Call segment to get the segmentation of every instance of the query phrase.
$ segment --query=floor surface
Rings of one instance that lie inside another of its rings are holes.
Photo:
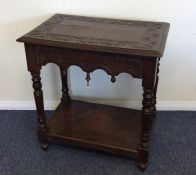
[[[173,112],[157,112],[157,120],[153,136],[152,150],[148,169],[143,173],[137,169],[137,161],[133,159],[129,159],[99,152],[59,145],[51,144],[50,145],[48,152],[43,152],[41,149],[36,137],[36,111],[0,111],[0,175],[196,175],[196,112],[185,112],[181,111]],[[51,112],[47,112],[48,116]]]

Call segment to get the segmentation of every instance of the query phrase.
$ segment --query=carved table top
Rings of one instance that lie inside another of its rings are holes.
[[[16,41],[27,43],[70,48],[74,48],[97,51],[128,54],[144,56],[161,57],[163,53],[165,46],[169,27],[168,23],[159,22],[137,21],[125,20],[113,19],[99,18],[76,16],[68,15],[56,14],[45,22],[30,32],[23,36]]]

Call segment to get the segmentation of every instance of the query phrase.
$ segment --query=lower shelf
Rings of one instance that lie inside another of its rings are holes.
[[[60,103],[52,116],[48,118],[47,124],[49,128],[48,137],[70,144],[77,146],[104,151],[121,155],[132,156],[137,156],[137,151],[139,143],[141,123],[140,111],[124,108],[98,104],[72,100],[70,102],[64,103]]]

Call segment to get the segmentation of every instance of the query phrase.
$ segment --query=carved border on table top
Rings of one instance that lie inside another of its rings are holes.
[[[29,33],[24,36],[26,37],[40,39],[50,40],[62,42],[73,43],[85,44],[92,45],[96,45],[112,47],[127,48],[127,49],[131,48],[138,49],[156,49],[161,38],[163,28],[162,27],[162,23],[139,21],[121,20],[113,19],[99,18],[87,17],[79,16],[65,15],[57,14],[59,15],[55,15],[51,18],[39,26]],[[131,26],[141,26],[146,27],[146,31],[143,37],[141,42],[124,41],[118,40],[113,41],[105,39],[101,39],[86,37],[80,37],[76,36],[64,35],[51,34],[50,31],[54,28],[56,24],[61,23],[64,19],[76,21],[76,20],[83,21],[92,22],[96,22],[102,24],[102,25],[107,24],[115,24]]]
[[[61,69],[66,69],[73,65],[79,66],[84,72],[90,73],[96,70],[96,69],[100,69],[104,70],[107,74],[112,76],[113,77],[114,77],[124,72],[129,74],[133,76],[135,78],[141,78],[142,76],[142,59],[144,58],[137,56],[132,56],[119,54],[103,53],[89,51],[85,51],[72,49],[67,49],[50,47],[42,46],[37,46],[36,53],[37,51],[37,56],[39,65],[42,66],[46,65],[48,63],[54,63],[58,65]]]

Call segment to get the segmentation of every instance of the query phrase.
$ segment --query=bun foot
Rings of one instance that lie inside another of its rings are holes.
[[[49,150],[48,149],[49,144],[48,146],[48,140],[46,135],[47,134],[39,130],[37,132],[38,140],[40,144],[42,149],[45,151]]]
[[[47,151],[49,146],[48,144],[41,144],[41,148],[45,151]]]
[[[143,163],[139,163],[138,167],[142,173],[143,172],[146,170],[146,169],[148,165],[149,164],[145,163],[141,162]]]

